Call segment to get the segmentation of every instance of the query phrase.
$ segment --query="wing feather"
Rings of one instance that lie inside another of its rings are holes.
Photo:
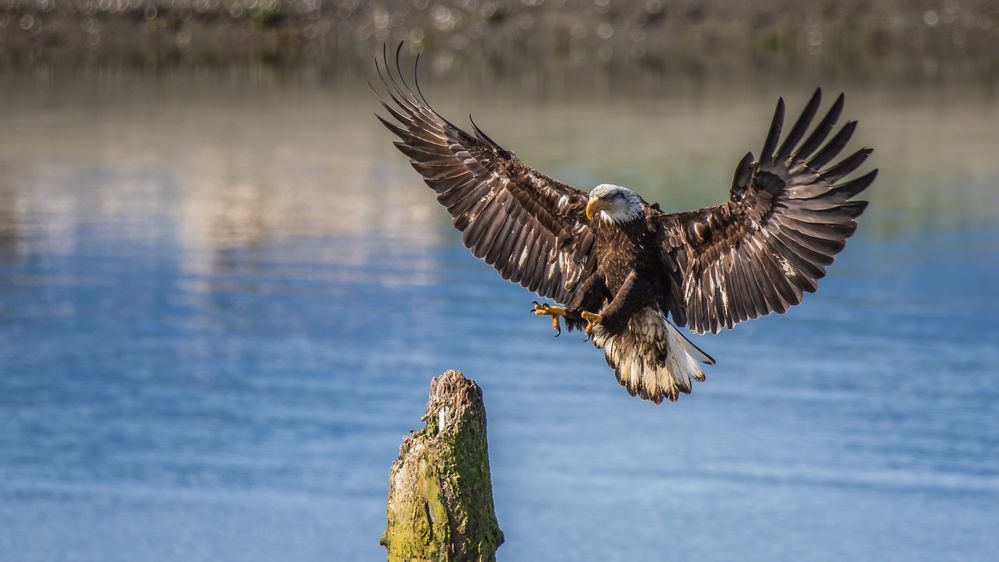
[[[826,168],[845,148],[856,128],[856,121],[848,122],[826,142],[841,113],[844,100],[842,93],[805,141],[799,146],[821,103],[821,91],[816,91],[778,149],[784,118],[784,100],[779,100],[758,163],[749,154],[737,166],[729,201],[719,206],[681,213],[663,214],[659,217],[662,260],[666,265],[679,264],[682,276],[681,312],[673,315],[679,326],[686,322],[694,332],[714,332],[772,312],[782,313],[802,301],[805,293],[817,291],[819,281],[857,227],[856,218],[864,211],[868,202],[850,200],[870,186],[877,174],[877,170],[840,184],[836,183],[858,169],[872,152],[863,148]]]
[[[808,138],[795,153],[795,160],[804,161],[818,149],[824,141],[835,125],[842,111],[845,99],[844,95],[841,93],[837,98],[825,116],[816,127]],[[817,91],[821,98],[821,93],[818,89]]]
[[[569,302],[576,288],[595,270],[596,261],[593,255],[594,234],[582,217],[587,199],[586,194],[530,168],[494,141],[472,121],[472,134],[466,133],[439,114],[426,100],[416,79],[416,93],[410,87],[399,65],[401,46],[396,50],[395,71],[389,66],[387,52],[383,51],[382,62],[374,61],[386,98],[374,91],[391,119],[377,116],[380,122],[400,139],[394,145],[410,159],[411,165],[437,194],[437,199],[452,215],[452,224],[462,232],[462,242],[475,255],[496,268],[503,277],[559,302]]]
[[[786,160],[807,130],[821,102],[821,95],[820,90],[816,90],[785,140],[782,144],[780,149],[776,157],[778,161]]]

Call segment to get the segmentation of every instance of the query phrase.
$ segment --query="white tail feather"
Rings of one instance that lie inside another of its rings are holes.
[[[692,386],[691,379],[702,381],[706,378],[700,364],[715,364],[714,360],[690,341],[674,327],[658,309],[646,308],[632,316],[626,329],[621,333],[611,336],[600,324],[595,327],[592,340],[595,346],[604,350],[607,362],[615,371],[618,381],[632,394],[659,404],[665,397],[675,402],[681,393],[690,393]]]

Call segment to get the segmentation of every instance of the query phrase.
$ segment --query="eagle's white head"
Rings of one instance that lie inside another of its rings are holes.
[[[602,184],[593,188],[589,194],[589,200],[585,211],[588,219],[592,219],[595,215],[603,220],[620,224],[635,220],[643,215],[643,204],[639,195],[633,191],[621,186],[610,184]]]

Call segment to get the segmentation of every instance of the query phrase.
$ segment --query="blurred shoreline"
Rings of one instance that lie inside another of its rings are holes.
[[[475,0],[416,0],[382,3],[351,0],[0,0],[0,72],[9,74],[42,69],[117,68],[159,71],[172,68],[261,66],[282,69],[305,69],[336,76],[370,74],[371,58],[383,44],[407,40],[407,50],[425,52],[432,72],[443,75],[457,68],[484,66],[493,77],[556,68],[571,72],[612,74],[636,69],[654,74],[786,74],[790,72],[833,74],[845,79],[887,81],[907,84],[931,81],[975,81],[995,85],[999,76],[999,3],[987,0],[916,2],[901,0],[811,2],[806,6],[790,0],[749,3],[727,0],[700,2],[653,0],[633,2],[558,0],[525,0],[521,2],[486,2]]]

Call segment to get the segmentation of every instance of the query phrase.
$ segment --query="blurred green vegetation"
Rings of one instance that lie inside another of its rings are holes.
[[[994,0],[842,0],[744,2],[739,0],[523,0],[515,3],[486,0],[405,0],[393,2],[365,2],[358,0],[0,0],[0,69],[32,68],[39,66],[121,65],[148,68],[182,65],[203,66],[253,64],[304,66],[331,72],[366,71],[381,44],[407,40],[411,49],[428,51],[438,72],[469,61],[487,61],[496,70],[552,64],[606,69],[637,64],[655,70],[690,73],[776,66],[783,71],[817,64],[846,73],[885,69],[902,76],[941,72],[991,79],[999,73],[999,3]]]

